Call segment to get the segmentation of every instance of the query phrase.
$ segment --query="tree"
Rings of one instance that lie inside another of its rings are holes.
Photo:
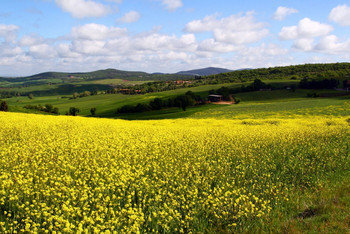
[[[91,95],[91,92],[89,91],[84,91],[80,96],[82,97],[86,97]]]
[[[53,107],[51,104],[46,104],[45,106],[46,112],[51,113],[52,113],[54,108]]]
[[[253,89],[253,90],[257,90],[264,89],[266,86],[266,84],[259,79],[255,79],[252,85]]]
[[[8,105],[6,101],[0,101],[0,111],[2,111],[7,112],[8,110]]]
[[[94,116],[95,116],[96,112],[96,108],[91,108],[90,111],[91,115]]]
[[[53,114],[59,114],[59,108],[55,107],[52,111]]]
[[[137,104],[135,108],[135,112],[140,112],[138,113],[143,112],[150,111],[152,108],[151,109],[150,105],[146,104],[142,104],[140,103],[138,104]]]
[[[70,107],[69,111],[69,115],[75,116],[81,111],[79,109],[74,107]]]
[[[150,105],[153,110],[160,110],[163,106],[164,104],[163,100],[159,98],[155,98],[154,100],[150,102]]]
[[[186,111],[187,107],[190,106],[194,105],[195,104],[195,100],[193,99],[188,95],[180,95],[175,98],[174,102],[176,106],[183,109],[183,111]]]

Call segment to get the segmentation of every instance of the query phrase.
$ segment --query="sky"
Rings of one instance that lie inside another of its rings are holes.
[[[23,76],[49,71],[82,72],[111,68],[130,71],[163,72],[169,73],[212,66],[233,69],[267,67],[311,63],[350,62],[350,1],[340,0],[197,0],[0,0],[0,76]]]

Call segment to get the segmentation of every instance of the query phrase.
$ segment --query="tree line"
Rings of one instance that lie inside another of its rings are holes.
[[[43,106],[39,104],[40,105],[31,105],[29,104],[23,107],[26,109],[30,109],[39,111],[53,114],[60,114],[59,112],[59,108],[55,107],[52,107],[54,106],[50,104],[46,104]]]
[[[148,103],[139,103],[136,105],[125,105],[120,108],[117,110],[117,114],[133,113],[137,113],[149,111],[154,110],[159,110],[167,108],[176,107],[181,108],[184,112],[189,106],[201,105],[205,104],[205,102],[200,95],[197,95],[191,91],[187,91],[184,95],[179,95],[174,97],[168,98],[164,100],[160,98],[156,98],[150,102]]]
[[[136,94],[141,93],[141,94],[166,91],[183,88],[198,87],[196,86],[230,83],[240,83],[252,81],[259,79],[260,80],[337,80],[339,81],[350,80],[350,63],[335,63],[331,64],[310,64],[291,66],[242,70],[207,76],[198,76],[191,79],[175,81],[164,81],[150,82],[138,85],[130,86],[122,86],[131,91],[127,94]],[[106,93],[119,93],[118,89],[112,89]],[[315,89],[319,88],[316,84]],[[134,91],[139,89],[139,92]],[[342,83],[338,83],[339,86]]]

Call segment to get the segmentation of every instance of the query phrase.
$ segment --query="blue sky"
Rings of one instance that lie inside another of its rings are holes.
[[[113,68],[124,70],[140,70],[150,72],[173,72],[210,66],[224,67],[231,69],[265,67],[295,64],[327,62],[347,62],[350,58],[350,1],[326,0],[319,1],[313,0],[247,0],[243,1],[229,0],[56,0],[3,0],[0,10],[0,76],[21,76],[47,71],[89,71],[98,69]]]

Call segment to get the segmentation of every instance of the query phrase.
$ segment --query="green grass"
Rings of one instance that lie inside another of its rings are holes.
[[[210,90],[219,88],[223,86],[234,86],[238,87],[242,84],[221,84],[179,89],[163,92],[140,95],[107,94],[74,99],[70,99],[71,95],[63,96],[54,96],[36,97],[32,100],[26,97],[11,98],[6,100],[12,109],[18,108],[15,110],[21,112],[26,104],[39,105],[51,104],[55,107],[59,108],[61,114],[65,114],[71,107],[78,107],[81,111],[79,115],[86,116],[90,116],[90,109],[94,107],[97,108],[97,117],[104,117],[119,118],[133,120],[181,118],[187,117],[196,118],[243,118],[278,117],[282,116],[291,118],[298,115],[308,115],[312,116],[319,115],[334,115],[343,116],[350,115],[349,97],[311,98],[307,98],[307,94],[313,90],[296,90],[296,92],[292,92],[288,90],[264,91],[241,93],[234,95],[242,100],[240,104],[236,105],[207,105],[188,108],[185,112],[178,108],[172,108],[159,111],[153,111],[141,113],[131,114],[116,115],[116,110],[124,105],[135,105],[138,103],[147,103],[156,98],[167,98],[172,97],[192,91],[204,97],[208,95]],[[325,90],[317,92],[321,93],[334,93],[334,90]]]
[[[143,95],[132,95],[112,94],[98,95],[75,99],[69,99],[72,95],[54,96],[55,95],[50,96],[36,97],[32,100],[25,97],[19,97],[7,99],[10,106],[23,107],[28,104],[33,105],[40,105],[51,104],[60,109],[61,114],[66,113],[70,107],[76,107],[81,110],[80,115],[86,116],[90,115],[90,108],[97,107],[97,115],[101,117],[114,117],[117,109],[124,105],[134,105],[138,103],[147,103],[156,98],[167,98],[172,97],[186,93],[188,91],[192,91],[204,97],[208,95],[210,90],[214,89],[218,89],[223,86],[228,87],[240,87],[243,83],[236,83],[234,84],[230,83],[228,84],[207,85],[189,88],[178,89],[169,91],[155,93],[151,93]],[[271,81],[270,83],[276,85],[287,85],[296,83],[296,81]],[[170,112],[175,112],[177,117],[182,115],[180,111],[171,110]],[[141,113],[144,114],[150,117],[150,113]],[[164,113],[154,113],[157,115],[161,115]],[[196,108],[196,110],[201,110],[201,108]],[[170,111],[166,109],[166,114]],[[160,118],[160,116],[155,116],[155,118]]]
[[[264,221],[263,225],[257,225],[249,230],[251,232],[257,232],[298,233],[350,233],[350,174],[336,174],[327,182],[317,187],[306,191],[295,191],[289,202],[285,204],[284,209],[275,212],[273,216],[269,219]]]

